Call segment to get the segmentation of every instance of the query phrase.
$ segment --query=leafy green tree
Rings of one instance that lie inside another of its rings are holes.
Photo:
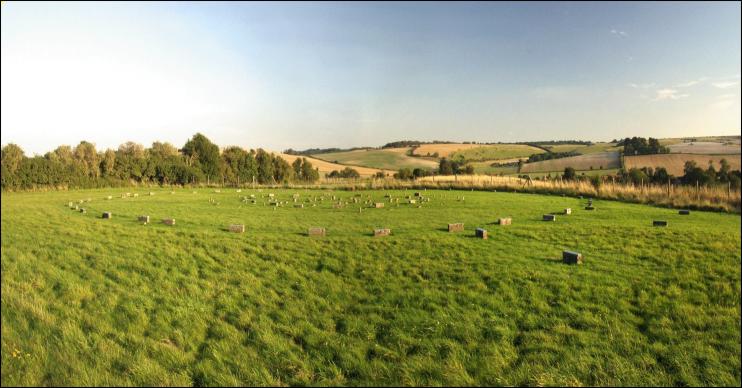
[[[440,160],[439,165],[439,174],[444,175],[451,175],[454,173],[453,168],[452,162],[447,159],[445,157]]]
[[[101,158],[101,164],[100,168],[103,176],[106,177],[112,176],[114,173],[116,154],[112,149],[107,149],[103,154]]]
[[[275,181],[279,183],[286,183],[292,181],[294,176],[294,171],[289,163],[284,159],[279,156],[273,155],[275,154],[270,154],[272,161],[273,165],[274,177]]]
[[[569,180],[567,181],[574,180],[576,177],[576,172],[574,168],[570,167],[566,167],[564,170],[564,172],[562,178],[564,180]]]
[[[410,180],[414,178],[415,177],[413,174],[412,170],[408,168],[400,168],[397,173],[394,174],[394,178],[399,179],[406,180]]]
[[[96,177],[100,176],[100,171],[98,155],[95,148],[95,145],[86,141],[82,141],[74,148],[73,155],[74,159],[81,167],[85,175],[91,177]]]
[[[302,158],[301,171],[301,179],[307,182],[316,182],[319,178],[319,173],[318,169],[314,168],[311,162],[305,158]]]
[[[257,170],[257,178],[258,182],[262,184],[273,183],[274,175],[272,159],[271,155],[261,149],[258,149],[256,154]]]
[[[207,137],[200,133],[198,133],[184,145],[182,150],[184,155],[190,159],[194,166],[199,168],[207,177],[214,178],[219,177],[221,169],[220,166],[221,161],[219,147],[210,141]]]

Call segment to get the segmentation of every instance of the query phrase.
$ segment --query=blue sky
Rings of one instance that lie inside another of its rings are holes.
[[[148,145],[159,139],[180,146],[194,133],[200,130],[218,144],[281,150],[288,148],[371,146],[402,139],[472,141],[521,141],[559,139],[609,140],[626,136],[673,137],[699,135],[732,135],[740,133],[740,3],[173,3],[104,4],[62,3],[24,4],[3,1],[1,13],[2,45],[2,143],[17,142],[29,155],[87,139],[103,149],[131,140]]]

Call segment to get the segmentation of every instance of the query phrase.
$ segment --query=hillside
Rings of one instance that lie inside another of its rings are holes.
[[[412,157],[407,155],[408,148],[391,148],[387,149],[358,150],[345,152],[317,154],[311,156],[315,158],[327,161],[333,163],[337,163],[345,165],[362,166],[377,169],[382,169],[397,170],[401,168],[408,168],[412,169],[417,168],[434,169],[438,167],[438,163],[436,160],[417,157]]]
[[[719,170],[719,160],[726,159],[732,170],[740,170],[742,167],[741,154],[725,155],[709,155],[687,154],[674,154],[642,155],[624,157],[625,169],[635,168],[650,167],[654,168],[663,167],[667,170],[669,174],[676,176],[682,176],[684,173],[684,163],[691,160],[696,162],[698,166],[705,169],[709,166],[709,161],[713,161],[714,169]]]
[[[620,168],[620,161],[618,152],[597,152],[584,155],[564,158],[547,160],[538,162],[524,164],[520,171],[521,173],[550,172],[563,172],[566,167],[571,167],[577,170],[604,170]]]
[[[305,158],[311,162],[314,167],[318,168],[321,175],[322,176],[334,170],[340,171],[347,167],[350,167],[356,170],[363,177],[369,177],[383,170],[379,169],[359,166],[350,166],[333,163],[311,157],[292,155],[280,153],[277,155],[279,155],[289,163],[291,163],[298,158]],[[385,173],[392,174],[395,172],[390,170],[385,170]]]

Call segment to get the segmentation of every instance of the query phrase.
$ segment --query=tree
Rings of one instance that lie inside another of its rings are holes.
[[[576,172],[574,168],[570,167],[566,167],[564,170],[564,172],[562,178],[565,180],[574,180],[576,177]]]
[[[115,174],[121,179],[125,180],[134,179],[141,182],[146,175],[145,172],[147,169],[147,160],[145,151],[143,146],[140,144],[132,142],[127,142],[122,144],[121,144],[115,154]]]
[[[14,143],[10,143],[2,148],[1,153],[2,165],[6,168],[9,173],[14,174],[18,169],[24,157],[24,153],[22,149]]]
[[[208,177],[217,177],[220,172],[220,165],[221,161],[220,156],[219,147],[213,143],[201,133],[196,133],[184,146],[182,150],[184,155],[190,158],[195,165]]]
[[[170,158],[179,156],[180,154],[177,148],[171,144],[167,142],[153,142],[149,152],[150,157],[155,158],[159,160],[166,160]]]
[[[311,162],[305,158],[302,158],[301,173],[301,179],[307,182],[316,182],[319,178],[319,173],[318,169],[314,168]]]
[[[451,175],[454,173],[453,168],[452,162],[447,159],[445,157],[440,160],[439,165],[439,174],[444,175]]]
[[[292,181],[294,176],[292,166],[282,158],[278,156],[271,154],[272,164],[273,162],[274,177],[275,181],[280,183],[284,183]]]
[[[222,154],[222,163],[224,175],[226,181],[235,184],[239,182],[244,183],[252,181],[252,177],[257,175],[257,170],[255,160],[252,154],[237,146],[226,147]]]
[[[414,178],[413,171],[408,168],[400,168],[397,173],[394,174],[394,178],[399,179],[405,180],[409,180]]]
[[[9,143],[1,149],[1,173],[2,187],[3,189],[15,186],[19,183],[18,175],[17,173],[21,166],[24,159],[24,152],[20,147],[12,143]]]
[[[95,148],[95,145],[86,141],[82,141],[74,148],[73,155],[74,159],[81,167],[85,175],[91,177],[98,177],[100,174],[99,162],[98,155]]]
[[[101,164],[100,166],[103,177],[108,177],[113,175],[114,171],[116,155],[112,149],[107,149],[101,158]]]
[[[263,184],[268,183],[272,183],[274,176],[272,159],[270,154],[261,149],[258,149],[256,154],[257,170],[257,178],[259,183]]]

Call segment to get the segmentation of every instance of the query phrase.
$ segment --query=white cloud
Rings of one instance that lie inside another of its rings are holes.
[[[739,85],[740,81],[723,81],[719,82],[715,82],[711,84],[716,87],[721,89],[725,89],[733,87]]]
[[[699,83],[699,81],[695,80],[690,81],[685,83],[681,83],[674,86],[676,87],[683,88],[689,87],[695,85]]]
[[[668,99],[673,100],[684,98],[689,96],[689,94],[678,94],[678,91],[675,89],[671,89],[665,88],[667,89],[660,89],[656,91],[656,95],[653,101],[666,100]]]
[[[610,32],[615,35],[621,37],[628,37],[628,34],[624,31],[613,29],[612,28]]]
[[[654,87],[657,84],[653,83],[639,84],[633,83],[629,83],[628,86],[638,89],[646,89]]]

